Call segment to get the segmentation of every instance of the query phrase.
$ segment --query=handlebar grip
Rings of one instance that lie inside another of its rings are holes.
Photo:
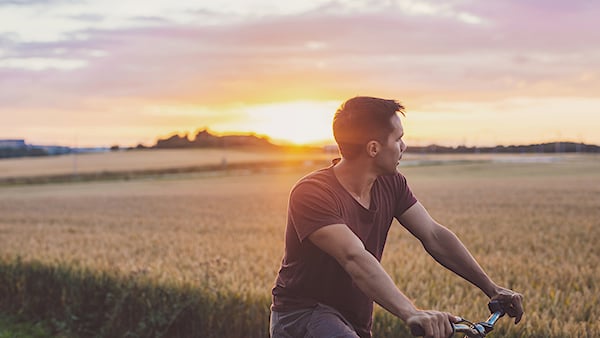
[[[411,334],[416,337],[420,337],[425,335],[425,332],[421,326],[417,324],[411,324],[410,327]]]
[[[506,312],[501,302],[497,300],[493,300],[488,303],[488,307],[491,313],[497,313],[497,311],[500,315],[501,318]]]

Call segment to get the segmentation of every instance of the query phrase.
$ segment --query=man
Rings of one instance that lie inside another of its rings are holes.
[[[342,156],[329,167],[309,174],[296,183],[290,194],[283,261],[272,294],[271,337],[371,337],[373,300],[412,327],[420,327],[425,333],[425,337],[446,338],[452,333],[451,322],[457,322],[456,317],[448,313],[418,309],[396,286],[380,264],[384,246],[391,222],[395,218],[413,235],[421,241],[426,251],[441,264],[478,287],[490,298],[499,300],[517,324],[523,315],[522,295],[499,286],[490,279],[457,237],[449,230],[435,221],[413,195],[403,175],[396,170],[406,146],[402,139],[404,132],[398,112],[404,114],[404,107],[396,101],[369,97],[355,97],[345,102],[336,112],[333,122],[333,132]]]

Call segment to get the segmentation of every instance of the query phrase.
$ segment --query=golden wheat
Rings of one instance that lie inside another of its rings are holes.
[[[134,276],[142,275],[158,281],[208,285],[215,289],[265,297],[269,294],[282,254],[288,192],[294,182],[307,171],[303,169],[292,172],[268,172],[239,175],[180,177],[164,179],[4,187],[0,189],[0,256],[42,260],[49,263],[61,262]],[[504,332],[533,337],[600,336],[599,309],[600,248],[600,158],[593,156],[570,156],[543,163],[475,162],[401,168],[417,196],[435,218],[456,232],[490,275],[500,284],[516,289],[525,295],[526,315],[523,324],[513,327],[504,319],[500,325]],[[437,265],[401,226],[395,225],[390,233],[383,263],[401,289],[421,307],[445,310],[473,319],[483,319],[486,315],[484,296],[468,284]]]

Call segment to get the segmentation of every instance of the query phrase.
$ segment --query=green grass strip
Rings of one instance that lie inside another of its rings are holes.
[[[29,321],[46,321],[51,323],[53,331],[66,333],[76,337],[268,337],[269,298],[259,298],[241,294],[181,285],[161,285],[151,281],[124,277],[104,272],[76,269],[66,266],[51,266],[36,262],[25,262],[18,259],[12,261],[0,260],[0,312],[9,313]]]
[[[50,325],[45,322],[29,322],[20,320],[12,316],[8,316],[0,314],[0,338],[37,338],[58,337],[62,337],[66,338],[66,336],[54,333],[53,332]]]

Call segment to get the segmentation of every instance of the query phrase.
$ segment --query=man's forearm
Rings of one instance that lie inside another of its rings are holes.
[[[390,312],[405,321],[417,311],[413,304],[396,286],[391,278],[375,258],[368,251],[364,251],[353,256],[349,259],[342,263],[345,270],[349,273],[353,280],[361,290],[363,292],[377,303]]]
[[[473,257],[468,250],[453,232],[440,225],[436,232],[435,240],[428,243],[423,243],[426,250],[434,259],[447,268],[479,288],[489,297],[494,296],[498,291],[498,287],[489,277]]]

